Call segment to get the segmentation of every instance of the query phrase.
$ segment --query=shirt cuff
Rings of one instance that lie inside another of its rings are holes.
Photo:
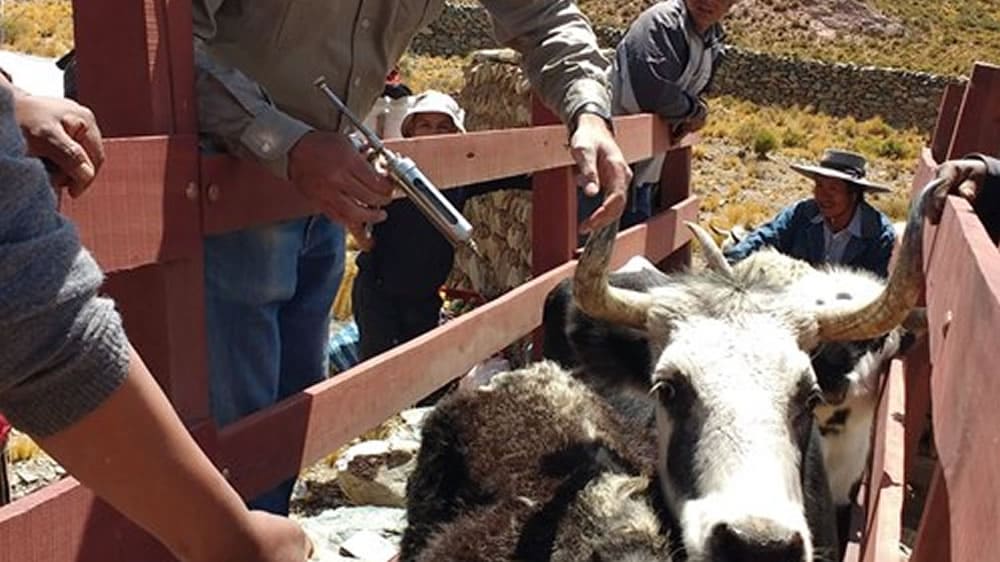
[[[288,180],[288,163],[289,153],[296,143],[307,133],[313,130],[309,125],[284,113],[273,107],[267,107],[261,113],[257,114],[241,135],[240,142],[261,164],[277,177]]]
[[[560,110],[563,123],[570,124],[571,117],[586,103],[596,103],[609,115],[611,105],[610,94],[605,84],[595,79],[583,78],[574,81],[564,97]]]

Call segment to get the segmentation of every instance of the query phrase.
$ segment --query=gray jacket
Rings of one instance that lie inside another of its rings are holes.
[[[673,125],[690,118],[696,113],[698,98],[709,85],[722,52],[723,31],[720,25],[714,25],[703,34],[698,33],[688,13],[684,0],[668,0],[655,4],[642,13],[631,25],[617,47],[611,77],[613,93],[612,110],[617,115],[628,115],[644,112],[655,113]],[[633,186],[658,182],[665,154],[635,164]]]
[[[56,433],[77,421],[102,403],[125,379],[129,357],[128,343],[112,301],[96,297],[103,276],[89,253],[81,247],[74,226],[57,212],[55,198],[40,160],[25,156],[25,144],[15,120],[11,92],[0,86],[0,409],[14,426],[37,437]]]

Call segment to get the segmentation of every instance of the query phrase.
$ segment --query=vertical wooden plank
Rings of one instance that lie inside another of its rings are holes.
[[[931,369],[928,339],[922,336],[905,358],[904,362],[905,366],[906,402],[905,472],[908,478],[913,475],[920,441],[928,426],[927,422],[931,407],[930,385]]]
[[[1000,150],[1000,87],[1000,67],[978,62],[974,67],[963,99],[956,127],[947,154],[948,159],[958,158],[971,152],[984,152],[995,156]]]
[[[947,156],[949,147],[954,134],[959,112],[966,89],[965,85],[948,84],[943,93],[939,106],[939,111],[930,146],[935,160],[942,163]]]
[[[924,509],[918,529],[916,541],[909,562],[951,562],[951,541],[949,503],[947,484],[942,467],[938,464],[935,470],[928,492]]]
[[[866,530],[861,559],[866,562],[894,562],[899,559],[899,547],[902,530],[901,520],[904,495],[904,429],[903,422],[906,405],[905,387],[902,365],[897,359],[891,363],[889,372],[885,379],[873,430],[872,458],[869,473],[867,508],[869,522]]]
[[[997,477],[1000,413],[996,406],[1000,391],[1000,380],[996,375],[996,366],[1000,360],[1000,350],[993,339],[983,337],[984,332],[1000,324],[1000,257],[977,216],[970,212],[968,202],[952,197],[948,202],[937,235],[937,250],[928,266],[927,293],[931,346],[934,375],[931,380],[935,439],[948,490],[950,526],[953,532],[952,559],[958,562],[1000,559],[1000,547],[995,540],[1000,511],[1000,482]]]
[[[170,89],[173,105],[173,131],[177,133],[188,133],[193,134],[197,132],[197,110],[194,91],[192,9],[190,0],[161,0],[166,2],[165,15],[166,33],[160,33],[167,37],[169,54]]]
[[[104,0],[100,2],[73,0],[74,29],[77,64],[77,78],[80,100],[94,111],[106,137],[170,133],[174,127],[168,53],[160,25],[165,19],[164,0]],[[109,19],[109,14],[114,14],[114,20]]]
[[[661,176],[659,209],[666,209],[687,198],[691,192],[691,163],[692,153],[690,145],[679,148],[674,148],[668,152],[664,161]],[[657,265],[664,271],[671,271],[685,268],[691,264],[691,245],[687,244]]]
[[[115,299],[122,314],[125,327],[130,339],[188,426],[209,419],[206,336],[204,322],[203,266],[200,253],[196,258],[148,266],[128,271],[114,272],[108,275],[105,290]]]
[[[577,189],[571,166],[537,172],[533,175],[532,212],[532,267],[533,275],[537,276],[572,259],[574,250],[577,246]],[[532,102],[532,125],[544,125],[559,123],[559,119],[534,96]]]

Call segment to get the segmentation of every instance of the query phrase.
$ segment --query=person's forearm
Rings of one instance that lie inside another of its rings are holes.
[[[602,54],[588,21],[575,4],[567,0],[541,1],[488,0],[482,3],[493,15],[495,36],[500,43],[518,50],[524,56],[522,65],[530,81],[547,105],[555,110],[566,124],[579,107],[589,102],[593,102],[610,111],[610,94],[607,77],[611,62]]]
[[[246,510],[240,498],[212,465],[188,433],[138,355],[132,350],[127,379],[103,404],[70,427],[40,441],[41,445],[73,475],[123,514],[153,534],[181,559],[189,562],[234,560],[251,547]]]

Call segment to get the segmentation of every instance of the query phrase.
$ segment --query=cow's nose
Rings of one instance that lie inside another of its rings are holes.
[[[805,546],[802,534],[770,521],[755,520],[739,524],[720,523],[713,528],[709,546],[710,558],[713,562],[805,562]]]

